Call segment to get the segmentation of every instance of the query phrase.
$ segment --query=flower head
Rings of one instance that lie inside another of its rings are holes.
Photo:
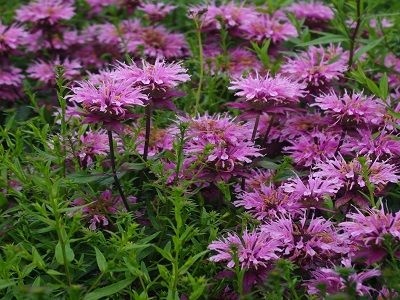
[[[184,160],[187,168],[197,164],[197,179],[202,179],[206,182],[213,182],[217,183],[222,180],[226,182],[234,176],[239,175],[248,176],[244,171],[244,164],[251,162],[253,157],[261,156],[260,151],[250,139],[251,132],[248,127],[237,122],[231,117],[226,114],[219,114],[212,116],[206,115],[195,118],[180,118],[180,121],[188,124],[186,135],[190,137],[184,145],[184,154],[188,157]]]
[[[283,216],[275,220],[266,222],[266,224],[261,226],[261,230],[269,234],[268,240],[280,242],[282,251],[281,257],[294,261],[299,265],[307,269],[314,268],[315,265],[324,264],[338,260],[343,254],[348,253],[349,249],[347,245],[343,240],[332,222],[321,217],[313,217],[310,219],[306,217],[306,212],[297,223],[289,216]]]
[[[324,5],[324,3],[320,2],[311,1],[311,2],[300,1],[297,3],[293,3],[288,7],[284,9],[294,14],[296,18],[300,20],[304,18],[305,20],[305,25],[314,30],[321,29],[326,22],[334,19],[334,13],[330,7]]]
[[[252,111],[265,112],[281,111],[295,104],[299,103],[299,99],[305,95],[305,86],[279,74],[273,77],[269,74],[261,76],[257,73],[255,77],[249,75],[245,78],[241,78],[231,81],[231,85],[227,89],[234,90],[240,90],[234,94],[241,97],[240,102],[241,103],[229,104],[229,106],[235,107]]]
[[[47,62],[40,60],[30,65],[27,70],[30,78],[37,79],[47,84],[54,84],[57,76],[56,66],[61,66],[64,70],[63,77],[70,80],[75,79],[80,75],[80,71],[82,67],[79,61],[75,59],[71,60],[67,58],[62,61],[57,57],[54,62]]]
[[[334,62],[330,62],[335,56],[342,55],[335,52],[334,55],[328,51],[325,50],[322,46],[318,47],[311,46],[307,52],[302,52],[294,58],[288,58],[287,62],[282,65],[282,73],[288,76],[291,76],[295,79],[307,85],[307,89],[311,94],[316,94],[327,87],[333,79],[339,80],[338,79],[344,76],[344,72],[348,69],[345,60],[339,59]],[[331,48],[331,50],[336,50],[336,48]]]
[[[341,97],[336,94],[332,89],[331,92],[315,98],[316,103],[310,105],[313,106],[318,106],[328,115],[334,117],[337,123],[343,126],[352,126],[359,125],[376,126],[382,124],[385,110],[384,106],[381,100],[377,99],[372,96],[365,96],[361,93],[357,93],[353,92],[350,96],[346,90],[345,94]]]
[[[212,242],[207,248],[218,252],[218,254],[211,257],[209,259],[216,262],[223,261],[228,261],[227,267],[231,268],[235,266],[233,258],[235,252],[237,254],[241,268],[247,267],[248,268],[253,268],[266,267],[270,265],[272,261],[278,259],[278,257],[276,253],[280,251],[278,247],[279,243],[274,241],[268,241],[268,234],[265,232],[260,232],[256,231],[248,232],[246,229],[240,237],[234,233],[228,233],[227,237],[224,237],[219,240]]]
[[[1,19],[0,20],[0,54],[6,53],[12,50],[18,49],[17,48],[17,47],[26,43],[26,38],[28,37],[28,33],[21,27],[18,26],[14,24],[12,24],[8,26],[3,25]]]
[[[148,100],[147,96],[143,94],[139,88],[133,88],[128,82],[114,79],[109,77],[104,80],[100,85],[96,85],[89,81],[84,81],[78,82],[78,86],[72,87],[71,89],[74,94],[67,96],[69,100],[81,104],[84,110],[85,123],[95,123],[104,122],[108,124],[114,129],[119,130],[118,125],[124,120],[125,120],[134,116],[129,110],[130,107],[141,106],[145,106],[144,102]]]
[[[267,39],[271,39],[272,43],[279,44],[287,40],[291,37],[297,37],[298,35],[296,28],[286,19],[274,17],[271,17],[267,14],[263,13],[259,13],[256,18],[249,18],[239,27],[242,32],[242,37],[253,41],[259,43]]]
[[[160,2],[158,3],[150,3],[144,4],[138,7],[138,10],[141,10],[145,12],[145,17],[154,23],[159,22],[163,20],[167,14],[174,10],[177,6],[170,5]]]
[[[58,23],[62,20],[69,20],[75,15],[74,8],[73,4],[65,1],[59,0],[38,0],[35,2],[31,2],[26,5],[24,5],[19,9],[16,10],[16,20],[20,22],[30,22],[34,23],[38,25],[54,25]]]
[[[340,223],[339,226],[343,229],[345,237],[353,242],[358,247],[358,251],[355,252],[356,258],[366,258],[367,264],[370,265],[380,260],[388,254],[385,243],[385,240],[390,240],[389,242],[395,249],[395,245],[398,245],[400,241],[400,212],[394,213],[396,214],[387,213],[382,205],[381,209],[372,208],[363,212],[357,209],[356,212],[347,213],[346,218],[353,220]],[[400,252],[397,248],[396,252],[396,256],[400,256]]]

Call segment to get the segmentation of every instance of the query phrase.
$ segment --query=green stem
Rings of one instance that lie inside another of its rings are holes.
[[[361,20],[361,1],[363,0],[356,0],[356,13],[357,15],[356,26],[350,40],[350,47],[349,52],[350,52],[349,56],[348,65],[349,72],[352,69],[354,53],[355,50],[356,38],[360,28]]]
[[[196,115],[199,109],[200,99],[201,93],[204,74],[204,57],[202,41],[201,32],[201,28],[202,24],[200,23],[199,22],[197,15],[194,19],[196,27],[199,51],[199,66],[200,70],[199,78],[199,82],[197,90],[195,96],[196,103],[195,104],[194,116]]]

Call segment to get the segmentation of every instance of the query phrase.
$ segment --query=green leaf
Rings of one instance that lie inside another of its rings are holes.
[[[373,81],[368,78],[366,78],[366,82],[368,87],[371,91],[371,92],[375,94],[376,96],[381,97],[381,93],[379,88],[378,87]]]
[[[255,163],[255,166],[265,168],[263,169],[268,169],[277,170],[279,167],[279,165],[273,162],[264,160],[260,160]]]
[[[102,173],[94,174],[90,174],[81,172],[77,172],[77,173],[67,175],[66,178],[71,180],[74,183],[80,184],[84,184],[99,181],[107,178],[110,176],[105,175]]]
[[[56,259],[59,264],[64,265],[65,263],[64,259],[63,250],[60,242],[58,242],[55,248],[55,255]],[[74,258],[74,253],[69,244],[65,244],[67,245],[64,245],[65,249],[65,254],[67,262],[71,262]]]
[[[96,258],[97,264],[101,272],[104,273],[108,270],[108,264],[102,252],[96,247],[94,247],[96,254]]]
[[[16,285],[16,282],[14,281],[8,282],[10,281],[2,280],[0,278],[0,290],[4,289],[10,286]]]
[[[364,46],[362,47],[354,54],[353,61],[355,62],[365,53],[369,51],[375,47],[380,44],[383,39],[383,37],[381,38],[376,40],[372,42],[367,41],[369,42]]]
[[[388,82],[387,73],[385,72],[382,76],[379,82],[379,89],[381,93],[381,97],[385,102],[388,96]]]
[[[343,42],[348,40],[348,38],[344,36],[340,35],[328,35],[321,37],[305,43],[299,44],[296,46],[302,47],[314,45],[326,44],[330,43]]]
[[[97,289],[94,291],[86,295],[82,300],[95,300],[112,295],[120,291],[129,285],[133,282],[134,278],[133,277],[118,282],[102,288]]]

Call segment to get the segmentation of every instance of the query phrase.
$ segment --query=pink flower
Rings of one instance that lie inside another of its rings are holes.
[[[303,207],[312,207],[324,210],[323,209],[322,206],[325,200],[331,196],[334,196],[339,190],[342,186],[337,178],[321,178],[312,174],[310,174],[307,179],[302,179],[297,176],[293,178],[288,179],[281,187],[284,192],[292,196],[299,205]]]
[[[305,280],[303,285],[307,287],[307,293],[310,295],[316,295],[321,294],[321,285],[323,284],[327,295],[332,295],[345,292],[349,290],[349,284],[355,288],[356,293],[360,296],[367,295],[371,296],[371,292],[375,291],[377,290],[365,284],[364,282],[371,278],[376,277],[381,275],[381,272],[377,269],[355,272],[348,276],[346,279],[340,276],[340,274],[337,270],[333,269],[325,268],[320,268],[316,270],[311,272],[313,278],[309,280]],[[353,270],[353,268],[348,260],[344,260],[342,263],[347,269]]]
[[[54,25],[58,23],[62,20],[68,20],[72,18],[75,14],[74,10],[75,10],[74,6],[70,3],[60,0],[37,0],[37,2],[31,2],[26,5],[21,6],[21,8],[16,10],[16,20],[20,22],[30,22],[35,23],[39,25]]]
[[[333,159],[317,163],[314,169],[316,176],[320,176],[323,178],[337,178],[342,186],[338,198],[335,202],[335,206],[339,207],[347,203],[351,200],[360,207],[368,208],[369,204],[368,200],[358,191],[362,191],[366,194],[369,194],[366,181],[366,177],[368,178],[369,182],[374,188],[374,194],[377,195],[383,193],[385,187],[390,183],[397,183],[400,179],[399,170],[397,166],[385,162],[373,161],[367,158],[364,163],[364,170],[360,160],[361,158],[355,158],[348,163],[341,155]]]
[[[357,129],[358,135],[354,137],[347,139],[346,140],[341,148],[341,153],[348,155],[354,155],[354,152],[361,156],[363,155],[374,159],[385,160],[393,158],[400,157],[400,141],[395,139],[394,140],[392,135],[383,130],[377,135],[375,133],[373,136],[371,131],[366,129]]]
[[[57,76],[57,72],[55,68],[57,66],[62,66],[65,72],[64,71],[63,77],[70,80],[75,79],[80,76],[80,71],[82,67],[79,61],[75,59],[71,60],[67,58],[62,61],[57,57],[54,62],[45,62],[42,60],[40,60],[35,63],[30,65],[27,70],[30,78],[37,79],[47,84],[54,84]]]
[[[349,213],[345,216],[353,221],[340,222],[339,226],[343,229],[345,238],[350,240],[357,246],[359,250],[355,252],[355,258],[362,258],[366,259],[367,264],[370,265],[381,260],[388,254],[384,240],[391,236],[390,244],[396,251],[396,256],[400,256],[400,252],[396,245],[398,245],[400,241],[400,212],[396,212],[394,215],[386,212],[382,204],[380,209],[375,208],[367,209],[364,213],[357,209],[355,213]]]
[[[240,175],[247,176],[244,170],[244,165],[251,162],[253,157],[261,156],[258,149],[250,139],[251,132],[248,127],[237,122],[226,114],[219,114],[212,116],[206,115],[195,118],[180,118],[180,122],[189,123],[186,133],[186,137],[191,137],[184,145],[184,153],[187,157],[185,160],[185,167],[189,169],[193,166],[197,166],[195,170],[195,178],[204,180],[206,182],[213,182],[217,183],[222,180],[227,181],[234,176]]]
[[[219,59],[223,56],[222,49],[214,47],[211,49],[205,49],[205,63],[206,67],[211,69],[211,73],[214,75],[218,75],[225,72],[232,77],[241,77],[245,73],[249,73],[260,72],[264,69],[263,65],[256,55],[250,51],[244,49],[240,47],[232,49],[228,49],[228,57],[226,63],[223,59]]]
[[[84,123],[97,123],[104,122],[109,125],[113,129],[119,131],[121,130],[120,125],[122,121],[133,117],[133,115],[130,111],[129,108],[137,106],[145,106],[144,102],[148,100],[147,96],[143,94],[139,88],[132,88],[130,83],[122,80],[118,80],[108,77],[99,85],[95,85],[91,82],[87,81],[78,82],[78,86],[71,88],[73,94],[67,96],[68,100],[81,104],[84,110],[84,115],[86,118]]]
[[[190,76],[186,73],[186,69],[182,67],[180,63],[174,63],[168,64],[160,58],[157,58],[154,64],[151,64],[142,59],[142,66],[140,67],[135,64],[129,65],[122,63],[118,64],[116,72],[112,76],[122,81],[125,81],[133,86],[142,89],[144,93],[148,95],[151,102],[155,108],[177,110],[171,98],[185,95],[186,94],[175,89],[180,83],[190,80]]]
[[[331,8],[325,5],[321,2],[316,2],[312,0],[311,2],[300,1],[297,3],[293,3],[288,7],[283,9],[294,14],[296,18],[300,20],[304,18],[305,20],[304,26],[305,25],[315,30],[322,29],[323,25],[328,21],[334,19],[334,14]]]
[[[337,123],[343,126],[348,126],[352,127],[356,125],[361,126],[359,125],[376,126],[382,124],[385,111],[385,107],[381,100],[377,99],[372,96],[365,96],[361,93],[357,93],[353,92],[350,96],[345,89],[345,94],[341,97],[335,94],[335,93],[332,89],[329,94],[325,94],[316,98],[315,99],[316,103],[310,105],[313,106],[317,106],[324,110],[326,114],[334,117]]]
[[[181,66],[181,62],[167,64],[162,58],[157,58],[154,64],[152,64],[142,59],[141,68],[135,64],[129,65],[122,63],[120,63],[114,76],[119,79],[129,81],[130,84],[144,88],[147,90],[158,92],[164,92],[176,87],[181,83],[190,80],[190,76],[187,74],[187,70]]]
[[[344,76],[344,72],[348,69],[345,61],[340,59],[334,62],[329,61],[333,58],[331,53],[325,51],[321,45],[319,48],[311,46],[307,52],[302,52],[294,58],[288,58],[287,62],[282,65],[282,73],[288,76],[291,76],[295,79],[307,85],[307,89],[313,94],[317,94],[322,89],[326,87],[333,79],[337,80]]]
[[[259,43],[267,39],[271,39],[272,43],[279,44],[287,40],[291,37],[297,37],[298,35],[296,28],[287,20],[282,18],[271,17],[267,14],[263,13],[259,13],[257,17],[248,19],[239,27],[242,32],[242,37]]]
[[[340,133],[341,129],[340,126],[335,126],[339,128],[336,128],[331,125],[334,123],[334,119],[330,116],[323,115],[319,112],[315,112],[303,114],[297,112],[290,115],[281,130],[281,141],[289,141],[302,136],[309,136],[314,132],[323,132],[328,135],[329,134],[335,134]]]
[[[233,258],[235,252],[237,254],[241,269],[245,267],[252,268],[268,267],[271,263],[273,261],[279,258],[275,252],[280,252],[278,247],[281,243],[274,241],[268,240],[268,234],[265,232],[260,232],[256,231],[248,232],[246,229],[240,237],[234,233],[228,233],[227,237],[224,237],[219,240],[212,242],[208,247],[208,249],[219,252],[218,254],[210,257],[209,260],[215,262],[224,261],[228,262],[227,267],[232,269],[235,265]]]
[[[164,3],[158,2],[160,3],[152,3],[144,4],[138,7],[138,10],[141,10],[145,12],[145,17],[151,21],[153,23],[162,21],[165,17],[168,14],[176,8],[177,8],[177,6],[169,5]]]
[[[281,112],[288,108],[285,106],[292,106],[295,104],[299,103],[299,99],[305,95],[305,86],[279,74],[273,77],[269,74],[263,77],[258,74],[253,78],[250,74],[245,78],[240,78],[231,81],[231,85],[227,89],[234,90],[240,90],[234,94],[241,97],[239,103],[230,103],[229,106],[250,111],[257,111],[259,115],[262,112]]]
[[[102,192],[98,198],[86,199],[78,197],[69,204],[72,206],[81,206],[80,208],[73,212],[69,214],[70,217],[78,212],[81,212],[83,219],[87,221],[91,230],[95,230],[99,227],[106,228],[109,223],[108,219],[113,215],[117,215],[119,211],[125,211],[126,209],[120,196],[113,196],[110,190],[106,190]],[[136,198],[132,196],[128,196],[128,201],[132,204],[136,204]]]
[[[0,99],[12,101],[16,100],[22,97],[22,94],[18,91],[22,91],[22,79],[25,77],[21,74],[22,70],[13,66],[7,61],[3,61],[0,70]]]
[[[289,214],[293,216],[302,214],[301,206],[290,194],[285,192],[284,189],[275,186],[271,184],[267,186],[265,183],[260,185],[259,189],[255,190],[252,192],[244,192],[236,197],[240,199],[232,203],[236,206],[242,206],[253,216],[258,220],[274,220],[278,218],[282,215]]]
[[[219,30],[223,27],[229,30],[230,33],[234,35],[238,35],[239,33],[238,29],[246,22],[250,19],[257,18],[257,13],[254,8],[250,7],[244,7],[245,3],[236,4],[234,1],[218,6],[215,1],[211,1],[211,3],[195,7],[190,7],[188,15],[190,17],[198,17],[203,22],[202,29],[204,31],[212,31]]]
[[[298,139],[288,141],[293,145],[282,148],[287,154],[288,152],[298,165],[307,167],[312,166],[315,162],[320,161],[325,161],[330,158],[334,157],[339,145],[340,141],[340,135],[329,132],[320,132],[316,129],[307,134],[301,135]]]
[[[1,19],[0,20],[0,54],[4,54],[5,53],[10,52],[10,50],[15,50],[18,46],[26,44],[26,38],[28,37],[28,33],[21,27],[17,26],[16,24],[12,24],[8,26],[3,25]]]
[[[269,235],[268,239],[279,243],[282,250],[281,257],[295,262],[300,266],[306,269],[315,268],[315,266],[321,264],[325,265],[331,262],[335,262],[344,254],[348,253],[349,247],[339,234],[337,229],[332,222],[321,217],[317,218],[313,217],[310,219],[306,217],[306,213],[304,213],[299,222],[295,222],[291,216],[282,216],[275,220],[266,222],[266,224],[261,226],[261,230]]]
[[[162,57],[170,61],[183,58],[190,54],[189,49],[187,42],[186,44],[184,35],[180,33],[172,33],[161,25],[156,26],[140,27],[132,38],[126,41],[126,47],[129,52],[136,55],[144,55],[155,60],[158,57]]]

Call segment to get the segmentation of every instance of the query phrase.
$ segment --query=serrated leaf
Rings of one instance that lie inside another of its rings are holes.
[[[94,247],[95,251],[97,264],[101,272],[104,273],[108,270],[108,264],[102,252],[96,247]]]
[[[92,292],[86,295],[82,300],[95,300],[112,295],[120,291],[129,285],[133,282],[134,278],[129,278],[124,280],[123,280],[105,287],[99,288]]]

